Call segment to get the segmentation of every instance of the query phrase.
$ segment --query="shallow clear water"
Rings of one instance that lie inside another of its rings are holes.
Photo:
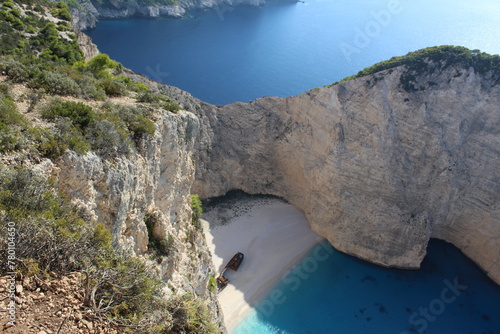
[[[420,270],[416,271],[382,268],[338,252],[325,242],[313,249],[300,264],[281,280],[250,316],[230,334],[300,334],[304,333],[323,334],[379,334],[434,333],[439,334],[500,333],[500,287],[492,281],[471,261],[452,245],[441,241],[433,240],[429,243],[428,252]]]
[[[270,3],[263,7],[221,7],[214,10],[193,13],[190,19],[137,19],[99,22],[96,28],[88,32],[100,49],[133,70],[165,83],[177,86],[208,102],[222,104],[237,101],[247,101],[264,96],[274,95],[283,97],[302,93],[312,88],[330,84],[377,62],[425,47],[439,45],[460,45],[496,54],[500,53],[500,4],[498,0],[418,0],[306,0],[305,3],[282,0]]]

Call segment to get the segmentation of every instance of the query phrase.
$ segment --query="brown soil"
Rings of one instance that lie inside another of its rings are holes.
[[[16,282],[16,291],[14,299],[16,306],[16,322],[14,326],[9,325],[8,312],[7,307],[11,300],[9,296],[9,284],[7,276],[0,277],[0,332],[18,334],[74,334],[78,333],[101,334],[116,334],[121,332],[108,324],[105,320],[101,320],[94,316],[91,310],[83,305],[82,275],[78,273],[73,273],[68,275],[51,279],[39,279],[35,277],[21,279]]]

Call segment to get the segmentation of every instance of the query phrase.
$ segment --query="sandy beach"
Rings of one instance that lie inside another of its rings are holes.
[[[219,295],[219,299],[223,312],[226,326],[229,332],[251,311],[253,306],[269,292],[273,285],[317,243],[323,239],[311,230],[305,216],[297,209],[291,205],[277,199],[252,199],[219,205],[205,214],[204,219],[210,223],[205,227],[207,242],[212,253],[215,267],[220,272],[232,256],[239,251],[245,254],[244,261],[237,272],[228,269],[225,274],[232,281]]]

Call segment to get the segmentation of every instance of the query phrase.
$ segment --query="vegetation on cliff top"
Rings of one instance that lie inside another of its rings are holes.
[[[131,152],[140,141],[152,137],[155,132],[152,110],[159,109],[174,111],[180,110],[179,105],[167,96],[152,92],[148,86],[134,82],[128,77],[121,75],[124,67],[104,54],[100,54],[85,62],[69,20],[69,13],[67,5],[61,1],[56,4],[18,0],[17,2],[4,1],[0,14],[0,56],[0,73],[8,78],[0,94],[0,99],[3,110],[9,110],[10,120],[0,119],[0,126],[6,130],[0,136],[0,152],[30,149],[33,153],[50,158],[57,158],[69,149],[81,154],[93,149],[103,157],[108,158]],[[23,96],[28,105],[27,113],[38,112],[47,120],[55,125],[52,127],[33,126],[28,122],[13,122],[12,115],[17,114],[19,118],[23,118],[16,109],[10,89],[13,84],[23,84],[31,91]],[[141,106],[120,106],[106,100],[118,97],[134,98]],[[82,124],[74,118],[83,117],[86,123]],[[65,101],[69,98],[82,100],[81,102]],[[104,101],[100,107],[95,106],[95,101]],[[86,115],[79,115],[80,112],[86,112]],[[93,107],[87,106],[92,101]]]
[[[391,69],[400,66],[406,66],[407,70],[417,73],[431,73],[437,70],[442,70],[452,65],[459,65],[467,68],[472,67],[477,73],[484,74],[491,71],[493,80],[495,84],[500,83],[500,56],[487,54],[478,50],[471,50],[465,47],[453,46],[437,46],[423,49],[413,52],[378,63],[362,70],[355,75],[346,78],[331,85],[331,86],[341,82],[373,74],[385,70]],[[431,66],[431,63],[438,66]]]

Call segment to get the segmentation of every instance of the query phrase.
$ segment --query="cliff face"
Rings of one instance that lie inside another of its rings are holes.
[[[451,242],[482,267],[496,282],[500,283],[500,85],[495,86],[490,74],[478,75],[473,68],[452,66],[417,76],[400,67],[341,83],[331,87],[319,88],[295,97],[285,98],[266,97],[249,103],[236,103],[217,108],[205,104],[201,118],[204,124],[197,155],[197,173],[193,191],[204,197],[219,196],[232,189],[241,189],[247,192],[273,194],[285,198],[305,213],[314,230],[329,240],[337,249],[381,265],[416,269],[425,255],[429,238],[434,237]]]
[[[97,47],[92,41],[90,37],[80,31],[76,31],[77,42],[78,42],[86,60],[88,60],[100,53]]]
[[[191,185],[194,179],[194,163],[192,157],[193,148],[201,124],[193,114],[181,111],[177,114],[165,113],[156,121],[156,133],[153,139],[141,143],[138,154],[133,154],[128,157],[118,157],[112,160],[104,160],[92,152],[85,155],[70,153],[63,156],[51,169],[58,182],[58,187],[93,220],[105,223],[112,233],[116,247],[130,250],[156,269],[161,278],[168,282],[170,288],[177,293],[189,292],[208,301],[213,318],[217,322],[222,325],[222,316],[219,310],[215,292],[209,291],[207,282],[215,273],[203,233],[197,230],[191,222],[191,210],[190,203]],[[160,261],[150,259],[151,253],[147,253],[149,239],[145,220],[145,216],[154,217],[155,223],[152,236],[159,240],[171,236],[173,243],[168,256],[162,256]]]
[[[173,4],[162,4],[169,1],[159,1],[154,5],[155,1],[142,3],[141,1],[126,0],[108,1],[103,2],[88,0],[78,0],[80,7],[72,10],[73,23],[76,28],[83,30],[94,27],[98,19],[115,19],[131,17],[148,17],[152,18],[159,17],[182,17],[186,15],[186,11],[192,9],[203,9],[214,8],[219,6],[248,5],[259,6],[264,4],[266,0],[184,0],[172,1]]]

